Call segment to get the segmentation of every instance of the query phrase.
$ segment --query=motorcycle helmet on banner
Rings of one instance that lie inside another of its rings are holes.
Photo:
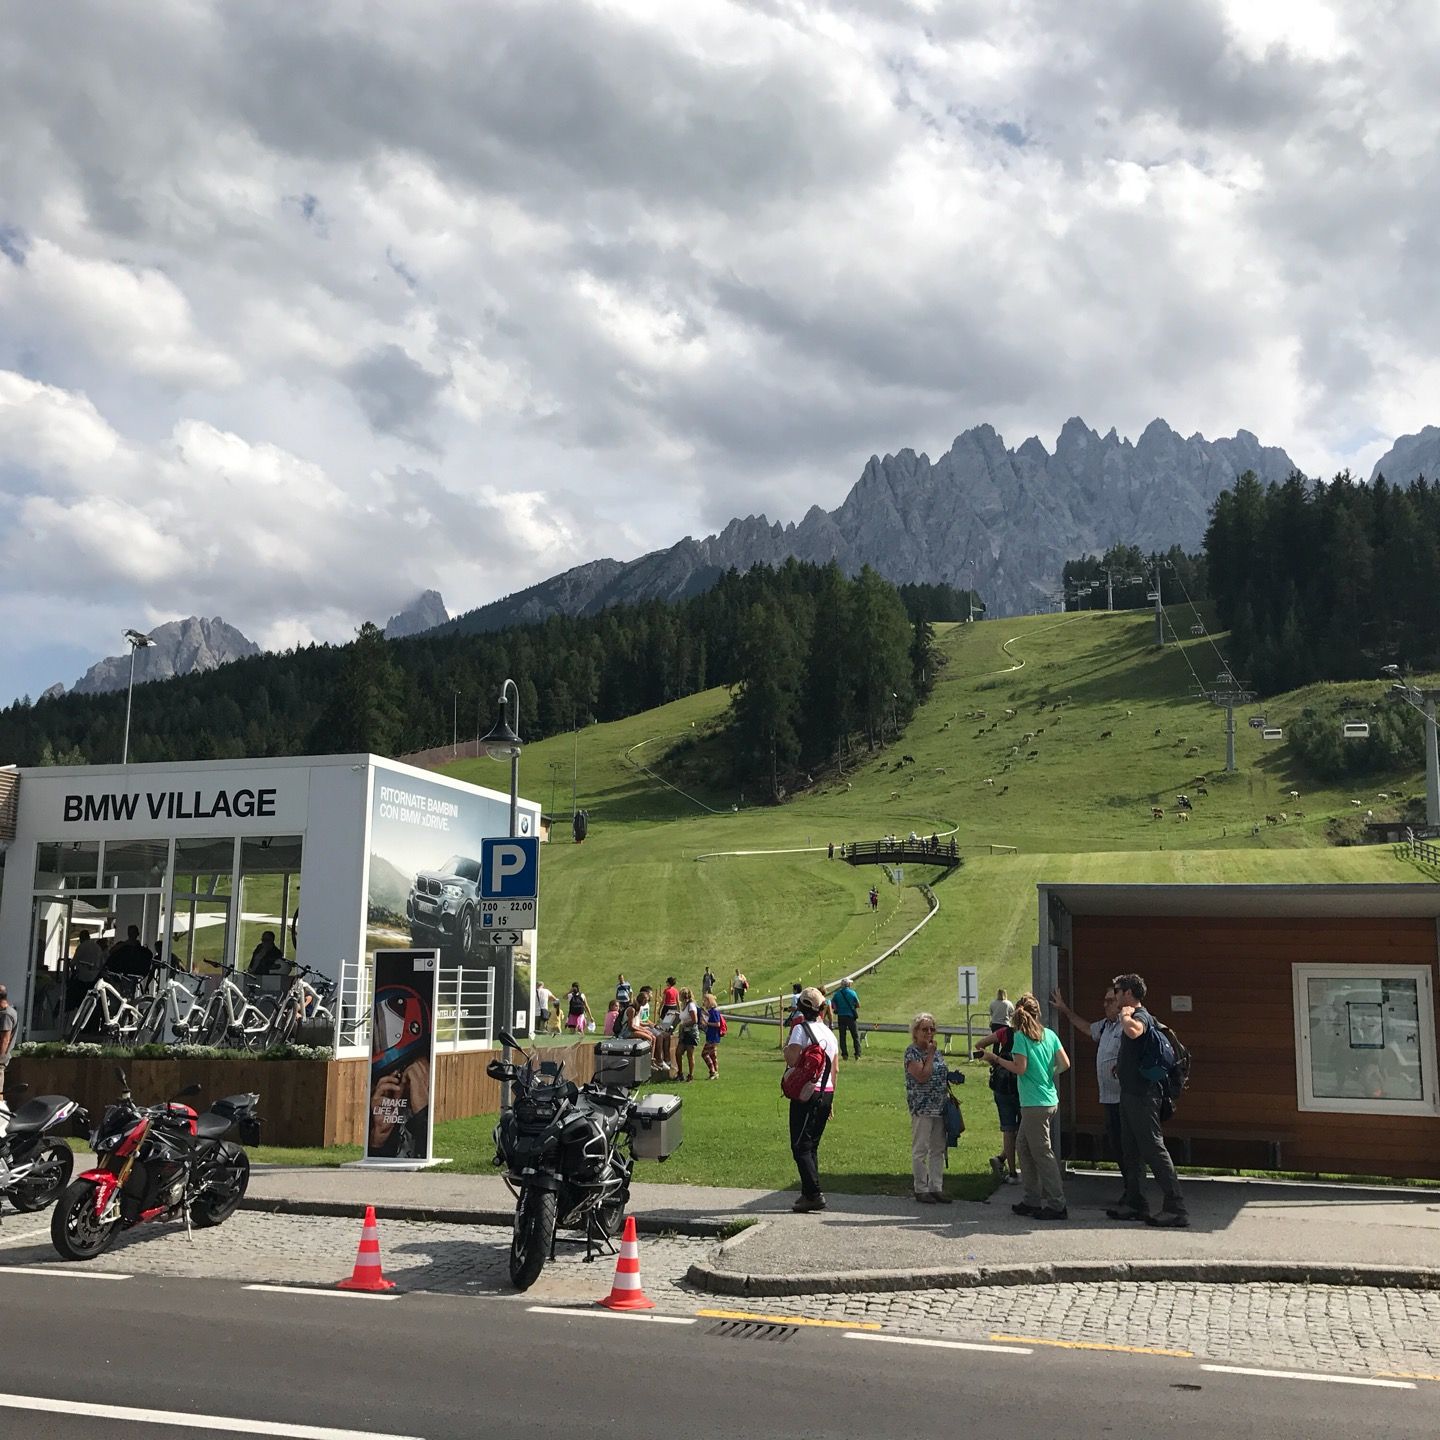
[[[426,1003],[416,990],[407,985],[385,985],[377,990],[374,998],[372,1036],[372,1066],[383,1069],[402,1068],[414,1060],[424,1058],[428,1055],[428,1015]]]

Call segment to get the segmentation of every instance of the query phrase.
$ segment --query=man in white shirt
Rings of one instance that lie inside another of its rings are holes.
[[[1058,988],[1051,993],[1052,1004],[1072,1022],[1078,1032],[1087,1033],[1097,1046],[1096,1068],[1099,1098],[1105,1118],[1107,1136],[1113,1161],[1123,1166],[1120,1126],[1120,1088],[1117,1069],[1123,1032],[1120,1021],[1120,1000],[1114,988],[1110,986],[1104,994],[1104,1019],[1094,1022],[1086,1021],[1068,1006]]]
[[[784,1051],[787,1068],[797,1065],[809,1045],[818,1044],[824,1052],[825,1063],[813,1095],[807,1100],[791,1099],[789,1121],[791,1147],[800,1177],[801,1194],[793,1206],[794,1212],[805,1213],[826,1209],[826,1202],[820,1184],[818,1161],[818,1148],[832,1110],[839,1045],[835,1035],[819,1016],[826,1002],[823,993],[813,986],[802,990],[798,996],[796,1022],[790,1032]]]
[[[997,991],[996,998],[989,1004],[989,1015],[992,1031],[1004,1026],[1011,1026],[1014,1012],[1014,1005],[1008,999],[1006,990],[1002,988]]]
[[[554,999],[553,993],[540,981],[536,982],[536,1008],[534,1024],[534,1033],[539,1034],[544,1033],[548,1024]]]

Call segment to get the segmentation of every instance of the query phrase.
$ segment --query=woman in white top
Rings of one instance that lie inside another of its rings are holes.
[[[792,1154],[800,1177],[801,1194],[793,1206],[795,1212],[804,1213],[826,1209],[826,1202],[820,1184],[818,1164],[818,1148],[832,1110],[839,1045],[835,1035],[819,1017],[825,1002],[824,994],[816,987],[807,987],[800,992],[797,1004],[797,1016],[784,1049],[785,1065],[795,1067],[810,1044],[819,1044],[827,1060],[810,1099],[790,1101],[789,1124]]]

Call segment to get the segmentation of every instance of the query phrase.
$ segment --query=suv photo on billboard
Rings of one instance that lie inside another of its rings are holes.
[[[418,872],[406,904],[406,914],[410,924],[412,945],[418,947],[437,946],[460,960],[468,960],[475,955],[479,907],[480,861],[459,855],[451,855],[438,870]]]

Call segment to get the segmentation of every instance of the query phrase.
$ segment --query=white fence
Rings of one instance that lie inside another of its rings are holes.
[[[438,973],[435,1023],[438,1051],[487,1049],[494,1032],[493,969],[442,964]],[[358,961],[342,961],[337,1010],[336,1056],[343,1058],[369,1054],[373,990],[373,966],[367,956]]]

